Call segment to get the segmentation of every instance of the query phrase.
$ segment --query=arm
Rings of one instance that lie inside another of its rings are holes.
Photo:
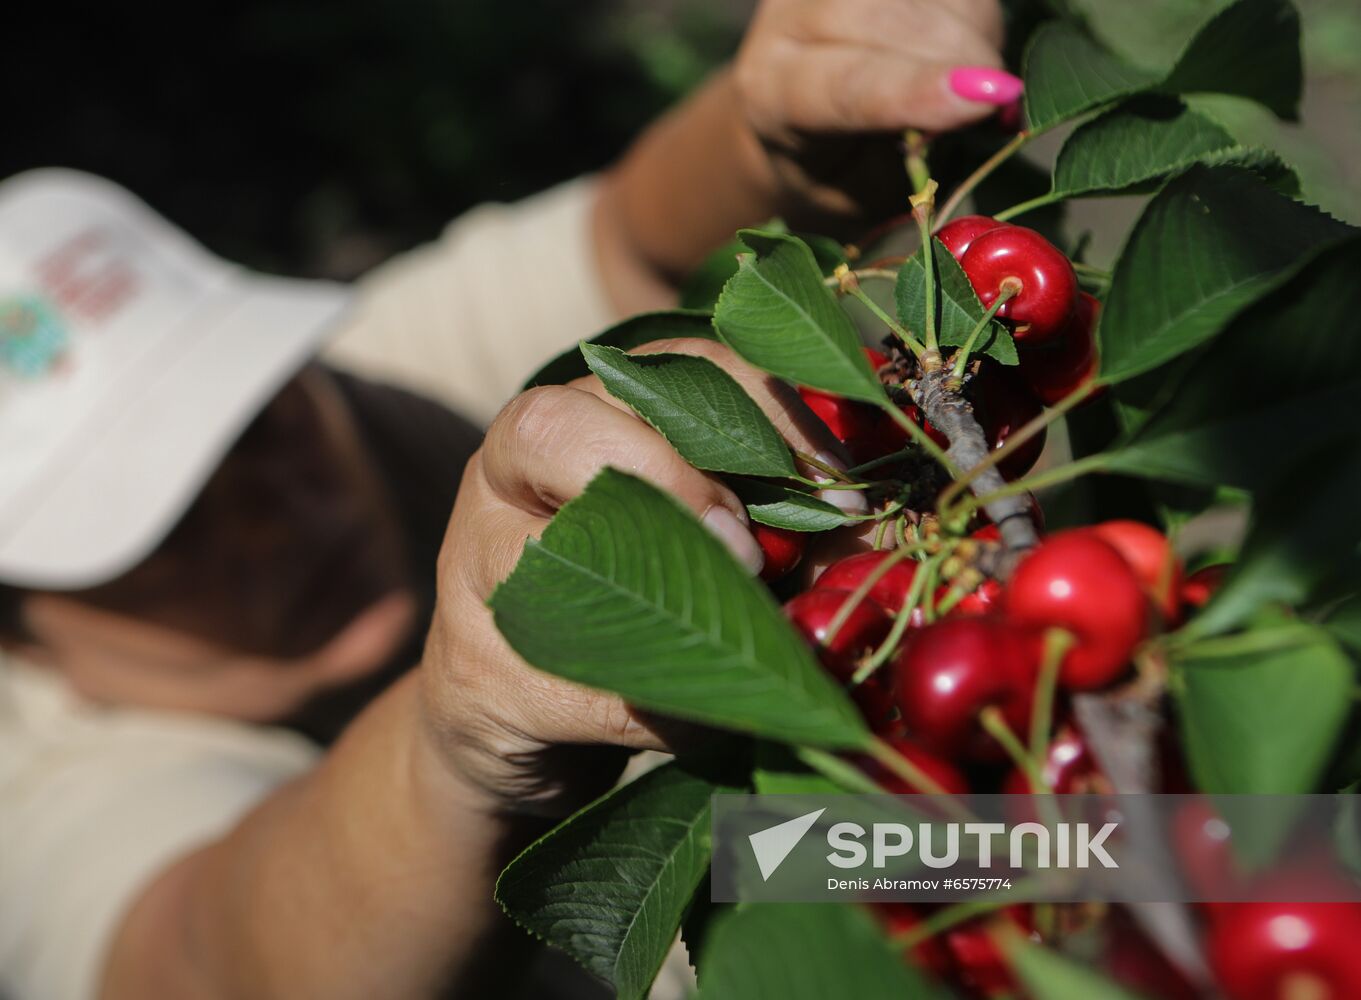
[[[491,899],[496,875],[507,860],[550,822],[607,789],[622,762],[617,747],[668,749],[666,724],[634,713],[616,697],[578,687],[529,669],[499,638],[486,603],[493,587],[511,571],[526,537],[539,534],[558,505],[575,495],[606,465],[627,468],[677,495],[755,572],[762,562],[741,502],[721,483],[687,465],[659,434],[611,398],[593,378],[523,394],[506,407],[466,470],[439,561],[439,598],[423,664],[362,714],[318,768],[272,795],[225,836],[167,869],[141,894],[117,932],[103,978],[103,1000],[166,996],[221,1000],[308,996],[346,998],[513,995],[514,951],[527,945]],[[730,370],[798,450],[836,454],[840,447],[798,404],[792,389],[745,365],[713,342],[674,341],[649,348],[701,353]]]
[[[1018,95],[1020,81],[1001,71],[1002,20],[996,0],[763,0],[733,66],[720,71],[699,92],[649,129],[602,181],[594,216],[596,254],[609,298],[620,315],[671,305],[680,280],[737,229],[781,214],[794,226],[851,236],[864,221],[903,210],[907,196],[897,138],[906,127],[942,132],[984,118]]]

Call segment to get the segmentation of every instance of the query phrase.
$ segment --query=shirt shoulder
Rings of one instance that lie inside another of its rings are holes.
[[[0,994],[11,1000],[86,1000],[94,995],[105,950],[122,915],[144,886],[176,859],[223,834],[271,791],[312,767],[319,751],[296,734],[219,719],[88,705],[72,694],[58,678],[0,657]]]

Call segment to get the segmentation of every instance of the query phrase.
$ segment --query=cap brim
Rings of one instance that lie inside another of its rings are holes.
[[[150,553],[187,508],[239,434],[271,397],[310,359],[347,308],[349,292],[337,284],[261,277],[224,265],[209,294],[200,294],[164,349],[146,353],[130,371],[119,371],[117,391],[103,392],[81,409],[78,433],[66,433],[33,481],[7,499],[0,525],[0,580],[25,587],[75,590],[104,582],[126,571]]]

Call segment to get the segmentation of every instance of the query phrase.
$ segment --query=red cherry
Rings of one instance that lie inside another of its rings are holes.
[[[1169,832],[1181,873],[1187,885],[1197,896],[1210,897],[1232,893],[1240,881],[1231,843],[1231,829],[1207,800],[1196,798],[1179,805],[1172,817]],[[1211,914],[1219,912],[1226,904],[1214,902],[1204,905]]]
[[[1076,277],[1067,258],[1037,232],[1020,226],[1010,226],[981,234],[973,241],[959,262],[983,304],[989,307],[998,296],[1003,282],[1012,279],[1020,283],[1020,291],[1000,308],[997,315],[1015,323],[1014,336],[1019,344],[1036,345],[1057,337],[1065,330],[1074,313],[1078,296]]]
[[[910,763],[920,770],[946,793],[953,795],[967,795],[970,791],[967,778],[950,762],[926,750],[912,741],[900,738],[890,738],[887,742]],[[858,761],[863,771],[889,794],[916,794],[921,790],[913,786],[872,758],[864,758]]]
[[[888,551],[858,553],[833,563],[818,577],[813,586],[816,590],[833,589],[855,591],[870,573],[892,554]],[[868,596],[891,614],[897,615],[905,603],[919,564],[911,559],[895,563],[871,588]]]
[[[969,215],[952,220],[938,230],[934,235],[949,251],[956,260],[960,259],[973,241],[979,236],[994,229],[1006,227],[1008,223],[1000,223],[989,217],[978,215]]]
[[[871,347],[863,347],[862,350],[866,359],[873,370],[877,371],[885,366],[889,363],[889,358],[881,352]]]
[[[924,938],[918,945],[904,951],[904,959],[912,965],[925,971],[937,979],[945,978],[951,970],[952,964],[944,943],[938,935]],[[924,917],[910,904],[899,902],[878,902],[873,904],[873,908],[883,921],[885,933],[890,937],[896,938],[906,935],[922,924]]]
[[[795,597],[783,606],[787,616],[816,652],[823,666],[837,679],[847,683],[852,679],[861,659],[884,641],[892,627],[892,619],[875,601],[868,599],[859,602],[832,639],[828,639],[831,624],[852,594],[849,590],[813,589]],[[891,677],[883,669],[850,690],[851,696],[874,728],[886,725],[893,713],[894,703],[890,689]]]
[[[1015,976],[989,929],[989,923],[1004,921],[1023,934],[1034,939],[1033,922],[1028,908],[1020,905],[1011,905],[1001,911],[989,921],[978,919],[966,922],[946,931],[943,935],[946,947],[954,963],[958,980],[967,989],[978,995],[987,997],[1016,995],[1020,988]]]
[[[986,579],[976,589],[959,600],[951,611],[951,615],[965,616],[986,614],[998,610],[1003,588],[996,580]],[[995,526],[988,526],[995,530]]]
[[[886,636],[892,625],[892,620],[880,605],[868,598],[857,603],[835,635],[829,639],[830,626],[852,593],[844,590],[815,589],[796,596],[784,605],[784,610],[793,624],[816,650],[823,662],[834,675],[841,679],[848,679],[854,672],[857,660],[866,652],[876,647]]]
[[[863,438],[874,431],[879,411],[874,407],[815,389],[801,387],[798,391],[805,404],[817,415],[839,441],[847,443]]]
[[[994,617],[949,617],[914,633],[893,661],[893,684],[898,707],[908,732],[927,749],[947,755],[962,754],[987,760],[997,758],[999,748],[978,722],[978,714],[985,708],[998,705],[1011,728],[1022,733],[1029,724],[1034,673],[1034,648],[1032,638]]]
[[[752,523],[752,532],[762,551],[765,559],[760,575],[763,580],[774,581],[784,576],[795,568],[802,558],[806,543],[806,534],[757,523]]]
[[[1361,904],[1276,901],[1242,903],[1220,908],[1209,936],[1207,949],[1210,962],[1223,990],[1233,1000],[1289,1000],[1295,996],[1333,1000],[1347,1000],[1361,996]]]
[[[1178,619],[1182,572],[1181,563],[1172,550],[1169,540],[1160,532],[1149,526],[1133,520],[1112,520],[1093,526],[1091,530],[1118,551],[1130,566],[1150,599],[1160,612],[1164,622],[1173,623]]]
[[[986,362],[969,389],[982,431],[993,450],[1001,448],[1012,434],[1042,412],[1041,405],[1018,376],[1000,366]],[[1020,478],[1033,467],[1043,450],[1047,434],[1046,429],[1032,437],[1014,453],[999,464],[999,470],[1008,481]]]
[[[1087,292],[1080,292],[1074,315],[1068,327],[1051,343],[1020,352],[1020,369],[1032,391],[1044,404],[1052,406],[1095,377],[1098,369],[1098,356],[1095,335],[1096,320],[1102,303]]]
[[[1180,598],[1183,605],[1190,608],[1198,609],[1204,607],[1219,589],[1230,567],[1227,563],[1203,567],[1186,577],[1181,587]]]
[[[1079,794],[1091,791],[1090,785],[1093,778],[1100,775],[1100,771],[1085,742],[1077,731],[1070,727],[1064,727],[1052,738],[1042,770],[1046,783],[1056,794]],[[1007,794],[1031,794],[1033,789],[1027,776],[1017,768],[1011,772],[1004,781],[1003,792]]]
[[[1060,674],[1061,685],[1074,690],[1089,690],[1107,685],[1123,672],[1133,652],[1146,633],[1148,622],[1148,603],[1136,575],[1121,555],[1110,545],[1085,528],[1050,535],[1019,564],[1007,586],[1003,602],[1005,615],[1017,626],[1038,630],[1056,626],[1068,630],[1077,640],[1064,657]]]

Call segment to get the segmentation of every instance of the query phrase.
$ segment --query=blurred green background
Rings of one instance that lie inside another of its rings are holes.
[[[59,164],[91,170],[126,184],[218,252],[261,269],[349,279],[397,251],[432,237],[454,214],[485,200],[511,200],[610,161],[639,129],[734,50],[752,0],[517,0],[516,4],[452,0],[206,0],[172,15],[160,6],[10,5],[6,18],[10,124],[0,154],[0,177],[33,166]],[[1361,0],[1302,0],[1310,77],[1303,127],[1283,126],[1253,108],[1220,101],[1217,109],[1235,132],[1279,147],[1302,173],[1307,197],[1354,221],[1361,221]],[[1181,38],[1224,0],[1054,0],[1085,14],[1105,41],[1141,62],[1171,58]]]

